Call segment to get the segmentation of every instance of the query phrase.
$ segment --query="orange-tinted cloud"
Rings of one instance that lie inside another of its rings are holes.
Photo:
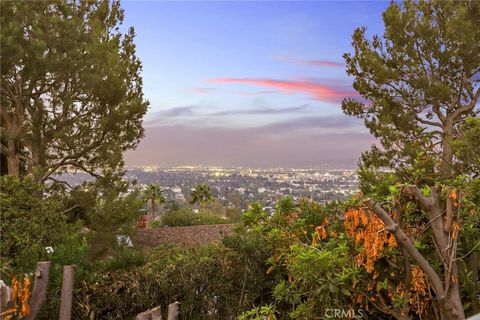
[[[308,94],[317,100],[329,102],[338,102],[348,96],[356,96],[356,92],[349,88],[336,85],[328,85],[320,83],[316,81],[294,81],[270,79],[242,78],[218,78],[206,80],[212,83],[235,84],[241,84],[274,88],[279,91],[286,93],[304,93]]]

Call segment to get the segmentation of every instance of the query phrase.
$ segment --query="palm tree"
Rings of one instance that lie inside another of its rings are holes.
[[[144,200],[149,203],[152,215],[156,213],[157,209],[157,204],[160,204],[165,203],[165,198],[162,193],[163,193],[163,191],[158,184],[148,184],[144,192]]]
[[[205,204],[211,201],[212,199],[212,194],[210,188],[207,184],[200,184],[196,186],[196,187],[191,193],[191,197],[190,204],[200,203],[201,204]]]

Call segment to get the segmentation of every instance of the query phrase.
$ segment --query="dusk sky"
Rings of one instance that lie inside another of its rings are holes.
[[[278,1],[256,2],[204,2],[124,1],[122,5],[125,11],[125,26],[135,26],[137,53],[143,64],[144,93],[151,105],[144,122],[146,136],[136,150],[125,153],[127,165],[194,165],[274,167],[280,166],[299,167],[320,167],[324,165],[355,165],[361,152],[369,148],[374,140],[363,126],[362,121],[342,115],[340,103],[343,97],[357,95],[351,87],[352,79],[346,76],[342,54],[351,51],[351,35],[356,27],[367,26],[369,36],[383,33],[382,13],[389,2],[282,2]]]

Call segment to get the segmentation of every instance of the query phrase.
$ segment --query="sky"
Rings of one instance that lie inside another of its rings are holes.
[[[136,33],[137,55],[143,63],[144,96],[150,103],[150,108],[144,120],[145,136],[136,149],[125,154],[126,165],[179,166],[184,165],[268,167],[354,167],[362,151],[367,150],[374,141],[361,120],[345,116],[341,110],[341,99],[358,96],[351,86],[353,80],[346,75],[343,54],[351,51],[351,36],[355,28],[365,25],[368,37],[383,32],[382,13],[389,3],[381,1],[291,1],[239,1],[214,1],[210,2],[188,1],[122,1],[125,14],[124,28],[134,26]]]

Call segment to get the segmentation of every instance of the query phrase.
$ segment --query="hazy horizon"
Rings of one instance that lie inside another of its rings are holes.
[[[133,26],[136,32],[137,53],[143,64],[144,92],[151,105],[144,122],[146,136],[136,150],[125,153],[126,165],[179,166],[183,165],[269,167],[315,167],[326,165],[342,165],[355,166],[362,151],[367,150],[374,140],[359,120],[343,115],[339,104],[344,97],[356,95],[346,74],[342,54],[351,51],[351,35],[356,27],[366,26],[369,34],[382,33],[381,13],[389,2],[127,2],[123,3],[126,17],[124,27]]]

